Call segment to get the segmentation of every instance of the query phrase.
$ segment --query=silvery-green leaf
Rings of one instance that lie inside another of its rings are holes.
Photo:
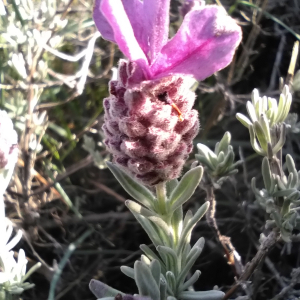
[[[280,136],[280,137],[277,143],[273,148],[273,151],[274,155],[280,150],[281,150],[285,143],[286,139],[286,127],[285,123],[282,123],[281,127]]]
[[[132,212],[135,217],[140,224],[148,235],[154,245],[157,246],[163,243],[160,237],[157,233],[150,221],[141,215],[138,214],[134,212]]]
[[[152,299],[160,299],[160,293],[159,288],[151,273],[151,272],[150,268],[146,265],[139,261],[136,261],[134,265],[135,279],[135,281],[139,291],[139,294],[143,296],[148,296]]]
[[[220,176],[224,174],[229,168],[233,163],[235,158],[234,155],[233,151],[229,151],[224,159],[222,163],[219,164],[219,169],[218,167],[217,171]]]
[[[172,179],[174,180],[167,181],[166,184],[166,191],[167,197],[169,197],[174,189],[175,189],[178,184],[178,180],[176,179]]]
[[[142,262],[148,266],[150,266],[151,261],[149,259],[146,255],[142,254],[141,257],[141,262]]]
[[[197,159],[199,163],[206,167],[211,171],[212,171],[216,168],[215,167],[211,160],[204,156],[199,154],[195,154],[195,158]]]
[[[186,213],[186,214],[183,221],[183,227],[184,229],[191,220],[193,216],[193,214],[191,210],[188,210]]]
[[[281,93],[279,99],[278,109],[278,113],[276,119],[276,123],[280,123],[283,122],[283,117],[285,109],[286,99],[286,97],[284,93]]]
[[[146,206],[152,209],[154,198],[155,200],[154,196],[151,191],[130,176],[114,164],[110,162],[106,162],[108,167],[125,190],[128,194],[141,203]]]
[[[292,95],[289,93],[286,97],[286,102],[284,108],[284,110],[281,116],[281,119],[283,123],[287,117],[289,113],[292,102]]]
[[[271,192],[274,187],[273,181],[274,182],[271,172],[269,162],[267,158],[266,157],[263,159],[262,166],[262,172],[264,184],[266,189],[270,192]]]
[[[89,287],[92,293],[98,298],[110,297],[114,297],[118,294],[124,295],[125,294],[105,284],[100,281],[92,279],[90,282]]]
[[[187,275],[195,263],[195,262],[200,255],[202,251],[203,250],[197,247],[193,247],[193,248],[188,256],[188,257],[184,266],[182,266],[182,269],[178,277],[177,282],[179,284],[183,284],[184,281]],[[192,255],[189,255],[191,254],[192,252]]]
[[[178,246],[177,253],[181,253],[187,241],[188,236],[197,222],[201,219],[208,209],[209,207],[209,202],[207,201],[200,207],[190,221],[183,229]]]
[[[275,222],[278,228],[281,228],[281,220],[282,222],[280,214],[275,210],[270,214],[271,217]]]
[[[252,124],[249,128],[250,137],[250,141],[253,149],[259,154],[263,156],[267,153],[261,148],[257,142],[255,135],[255,132],[253,127]]]
[[[205,243],[205,239],[202,237],[200,237],[194,245],[191,250],[192,250],[197,247],[199,249],[202,251],[204,247]]]
[[[221,291],[213,290],[209,291],[196,291],[198,292],[190,291],[185,291],[181,293],[180,292],[179,298],[183,300],[222,300],[225,294]]]
[[[216,154],[212,151],[211,150],[210,148],[203,144],[199,143],[197,144],[197,148],[199,152],[199,154],[200,154],[206,157],[207,158],[209,158],[208,155],[209,152],[212,156],[213,157],[216,159],[217,158]]]
[[[294,161],[291,155],[287,154],[286,157],[286,162],[288,169],[289,173],[292,173],[293,175],[293,179],[290,184],[291,186],[297,188],[298,186],[298,173],[296,169]]]
[[[270,108],[271,113],[269,117],[270,124],[271,128],[275,123],[278,112],[278,107],[276,99],[272,98],[269,97],[268,100],[268,104]]]
[[[152,260],[150,264],[150,268],[152,275],[158,286],[159,286],[160,282],[161,267],[159,261],[157,260]]]
[[[256,102],[254,106],[255,110],[256,116],[259,117],[263,111],[262,110],[263,106],[262,104],[262,100],[261,96],[257,102]]]
[[[238,169],[232,169],[231,167],[230,171],[229,171],[225,174],[228,176],[234,175],[238,173]]]
[[[264,114],[267,110],[268,108],[268,100],[267,96],[263,96],[261,102],[262,100],[262,110]]]
[[[165,300],[167,293],[166,294],[167,290],[167,283],[165,279],[161,277],[160,279],[160,283],[159,287],[160,291],[160,300]]]
[[[253,105],[250,101],[247,101],[246,107],[249,115],[251,119],[251,120],[253,123],[257,121],[256,113],[255,109]]]
[[[173,291],[176,289],[176,279],[173,273],[174,272],[168,271],[167,270],[166,276],[167,282],[169,286],[170,286]]]
[[[190,254],[191,249],[191,245],[188,243],[186,243],[182,252],[181,266],[184,266],[186,263],[189,252]]]
[[[225,157],[225,155],[223,151],[219,152],[217,159],[218,164],[222,162],[223,162],[223,161]]]
[[[210,152],[208,152],[209,162],[213,167],[214,170],[216,168],[218,163],[217,159],[212,151]]]
[[[293,179],[293,173],[289,173],[287,183],[287,188],[290,189],[288,188],[293,188],[292,184],[291,186]]]
[[[263,112],[259,118],[260,121],[259,122],[262,128],[266,138],[267,142],[271,142],[271,136],[269,122],[265,114]]]
[[[174,212],[172,216],[171,222],[174,233],[175,242],[176,244],[179,239],[180,235],[182,231],[183,223],[183,210],[182,206],[179,206]]]
[[[277,184],[279,188],[279,189],[284,190],[287,188],[283,180],[282,181],[283,177],[282,179],[279,175],[276,175],[276,178]]]
[[[180,291],[184,291],[185,290],[194,284],[199,278],[201,274],[201,271],[200,270],[196,270],[194,274],[180,287]]]
[[[224,153],[225,154],[226,153],[229,145],[231,141],[231,136],[230,132],[226,131],[224,135],[220,142],[218,149],[218,153],[220,153],[222,150]]]
[[[295,191],[288,196],[287,195],[287,200],[289,200],[293,202],[299,199],[300,195],[300,192],[297,190]]]
[[[245,116],[242,114],[238,113],[237,112],[236,117],[242,124],[243,125],[248,128],[252,125],[252,122]]]
[[[125,205],[129,208],[131,212],[134,212],[143,216],[147,218],[151,217],[152,216],[158,216],[155,212],[151,211],[148,209],[142,206],[135,202],[130,200],[126,200],[125,203]]]
[[[178,266],[177,262],[178,260],[178,258],[174,250],[168,247],[164,246],[159,246],[156,248],[160,255],[163,254],[164,254],[164,256],[168,258],[169,265],[169,269],[174,270],[176,270]]]
[[[166,272],[166,267],[163,261],[150,249],[147,245],[143,244],[141,246],[140,244],[140,249],[146,254],[148,258],[152,260],[156,260],[159,261],[161,268],[161,272],[164,273]]]
[[[164,220],[162,220],[162,218],[158,216],[151,216],[147,218],[150,220],[158,226],[166,235],[170,235],[171,234],[169,226],[168,226]]]
[[[251,95],[251,99],[254,106],[257,102],[258,102],[260,97],[259,98],[259,94],[258,89],[255,88],[252,92]]]
[[[201,167],[195,167],[187,172],[182,178],[180,182],[171,194],[169,199],[171,206],[171,212],[174,212],[178,207],[183,205],[193,194],[200,182],[203,174],[203,168]]]
[[[257,121],[253,123],[254,128],[257,138],[262,149],[266,151],[268,142],[262,127],[258,121]]]
[[[125,274],[127,276],[133,279],[134,279],[134,269],[130,267],[126,266],[121,266],[120,268],[121,272]]]
[[[214,152],[217,156],[219,153],[219,146],[220,142],[217,142],[215,145]]]

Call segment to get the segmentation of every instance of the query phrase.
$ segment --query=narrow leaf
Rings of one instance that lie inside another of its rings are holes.
[[[144,296],[148,296],[152,299],[159,299],[160,297],[160,292],[157,284],[152,275],[150,268],[146,265],[139,261],[136,261],[134,265],[135,279],[139,292],[140,295]]]
[[[118,294],[124,295],[124,293],[112,288],[109,286],[105,284],[100,281],[92,279],[90,282],[89,287],[92,293],[98,298],[110,297],[114,297]]]
[[[155,199],[153,193],[152,195],[151,191],[135,180],[130,176],[114,164],[110,162],[106,162],[108,167],[113,174],[128,194],[136,200],[143,204],[144,205],[150,208],[152,208],[154,199]]]
[[[183,205],[193,194],[200,182],[203,174],[203,168],[199,166],[188,171],[182,178],[180,182],[172,193],[169,200],[171,204],[171,212],[174,212],[178,207]]]

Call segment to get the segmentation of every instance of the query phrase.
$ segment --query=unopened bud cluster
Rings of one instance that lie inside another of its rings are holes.
[[[233,148],[230,144],[231,140],[231,134],[228,132],[226,132],[223,137],[221,141],[216,144],[214,151],[210,150],[206,145],[199,143],[197,146],[199,153],[195,155],[196,159],[204,166],[205,166],[206,170],[212,178],[219,178],[224,177],[235,174],[239,171],[235,168],[241,163],[239,161],[235,163],[235,156]]]
[[[287,85],[285,86],[279,98],[279,103],[277,103],[276,99],[264,96],[265,97],[259,97],[259,92],[255,89],[252,94],[252,102],[248,101],[246,106],[250,119],[239,113],[237,115],[237,119],[245,126],[249,129],[251,145],[257,154],[271,158],[280,150],[281,150],[285,142],[286,134],[286,126],[284,122],[289,112],[292,100],[292,96]]]
[[[193,147],[192,139],[196,136],[199,127],[198,114],[196,110],[192,110],[195,94],[190,91],[190,80],[177,75],[170,75],[158,80],[143,81],[136,84],[132,83],[135,73],[131,62],[121,61],[119,67],[119,80],[110,82],[110,97],[104,100],[105,120],[103,127],[106,138],[105,142],[109,151],[113,154],[114,162],[121,166],[136,178],[147,185],[153,185],[179,177],[184,163]]]
[[[256,181],[254,177],[252,180],[252,188],[259,204],[265,208],[266,212],[270,214],[271,220],[267,220],[267,227],[272,228],[276,227],[280,229],[282,238],[286,241],[290,241],[290,239],[292,232],[295,228],[300,229],[300,217],[297,211],[300,203],[300,194],[299,190],[300,186],[300,173],[296,170],[293,158],[289,154],[286,157],[286,163],[288,171],[288,176],[283,175],[274,175],[271,170],[268,158],[263,158],[262,169],[262,174],[265,188],[261,190],[256,188]]]

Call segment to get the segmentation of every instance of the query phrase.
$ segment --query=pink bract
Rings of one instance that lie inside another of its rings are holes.
[[[187,13],[178,31],[172,39],[168,40],[169,28],[169,12],[170,0],[115,0],[96,0],[93,16],[97,27],[104,39],[117,43],[120,49],[129,60],[137,63],[143,71],[143,76],[135,79],[139,81],[157,79],[173,74],[182,74],[191,76],[198,80],[202,80],[228,65],[231,61],[236,48],[241,40],[241,29],[232,18],[228,16],[224,9],[216,5],[202,6],[201,5]]]

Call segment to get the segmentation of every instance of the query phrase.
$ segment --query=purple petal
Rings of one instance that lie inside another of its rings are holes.
[[[115,42],[117,43],[120,49],[129,60],[136,61],[145,69],[147,65],[147,59],[144,53],[138,43],[134,35],[133,29],[128,18],[121,0],[102,0],[100,5],[100,9],[102,13],[113,29]]]
[[[146,54],[148,53],[149,49],[148,42],[147,33],[145,30],[143,13],[143,3],[139,0],[122,0],[123,5],[132,27],[137,41],[144,52]]]
[[[157,55],[161,50],[163,46],[167,43],[168,39],[169,25],[169,14],[170,0],[144,0],[143,4],[144,8],[144,17],[145,29],[149,38],[150,50],[150,61],[153,62]]]
[[[93,16],[94,21],[97,28],[101,34],[103,38],[112,42],[116,43],[115,39],[114,38],[114,34],[113,30],[111,26],[106,19],[102,13],[100,9],[100,7],[102,0],[96,0],[94,5]]]
[[[241,40],[241,29],[232,18],[228,16],[225,10],[217,6],[207,6],[202,9],[192,11],[187,14],[178,32],[164,47],[151,67],[151,76],[155,78],[159,78],[172,73],[191,75],[198,80],[203,80],[217,71],[227,66],[231,61],[236,48]]]

